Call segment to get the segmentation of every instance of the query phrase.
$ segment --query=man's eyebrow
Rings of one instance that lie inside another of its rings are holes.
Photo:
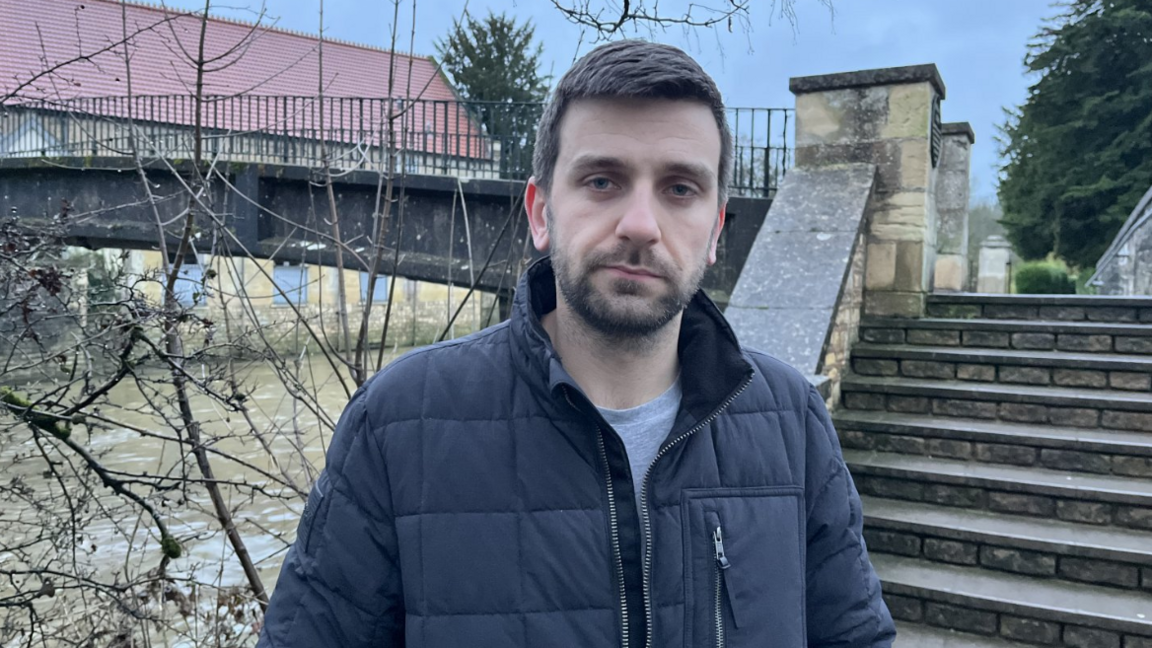
[[[661,166],[661,174],[666,175],[674,175],[683,176],[709,186],[715,183],[716,174],[710,167],[702,163],[687,161],[672,161]],[[625,169],[629,167],[628,163],[618,157],[590,154],[580,156],[574,160],[571,166],[571,173],[576,176],[596,171],[609,171]]]
[[[629,166],[621,159],[616,157],[610,156],[590,154],[586,154],[578,157],[572,163],[570,173],[574,175],[581,175],[596,171],[609,171],[625,169]]]
[[[716,181],[716,173],[708,166],[702,163],[678,161],[676,162],[669,162],[661,167],[662,173],[666,175],[676,175],[686,177],[710,188]]]

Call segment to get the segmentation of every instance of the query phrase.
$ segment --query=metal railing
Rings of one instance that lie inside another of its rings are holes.
[[[1113,270],[1112,264],[1119,260],[1127,260],[1131,254],[1129,247],[1132,239],[1147,223],[1152,222],[1152,186],[1148,191],[1144,194],[1127,220],[1122,226],[1110,245],[1098,260],[1093,274],[1086,283],[1090,285],[1099,286],[1103,283],[1103,276]]]
[[[241,95],[204,97],[200,103],[201,151],[206,159],[348,169],[363,168],[379,169],[392,162],[396,171],[494,178],[524,179],[530,176],[536,126],[545,104],[334,97]],[[130,156],[135,151],[147,158],[190,159],[194,152],[197,103],[191,95],[88,97],[60,101],[18,100],[0,106],[0,157]],[[792,160],[790,125],[792,110],[761,108],[732,108],[728,110],[736,147],[731,192],[736,195],[773,196]]]
[[[734,141],[733,175],[730,184],[730,193],[734,195],[772,198],[793,162],[794,150],[793,140],[794,113],[793,109],[773,108],[728,108],[728,118]]]

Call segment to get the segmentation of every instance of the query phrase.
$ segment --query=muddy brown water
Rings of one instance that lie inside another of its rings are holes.
[[[256,428],[260,429],[272,452],[266,452],[241,414],[227,411],[218,401],[200,393],[192,399],[193,412],[215,449],[242,460],[251,466],[212,455],[215,478],[285,493],[283,498],[266,495],[251,487],[224,486],[224,492],[266,588],[273,589],[286,549],[294,537],[305,500],[272,483],[260,470],[279,475],[286,472],[304,491],[322,468],[332,429],[318,424],[316,415],[301,404],[267,365],[253,362],[237,366],[248,394],[246,401]],[[97,429],[79,425],[72,436],[110,470],[138,474],[201,477],[194,460],[182,444],[141,435],[137,429],[173,436],[177,433],[156,411],[155,402],[174,416],[173,389],[159,372],[145,388],[128,379],[109,392],[109,402],[99,413],[116,422]],[[79,552],[57,559],[56,569],[92,570],[96,577],[123,581],[125,571],[138,575],[158,565],[161,555],[154,523],[136,506],[103,488],[96,499],[105,509],[83,528]],[[168,572],[214,586],[244,585],[245,578],[215,517],[206,490],[198,484],[172,491],[162,500],[146,487],[134,485],[132,489],[150,498],[184,549],[183,556],[171,562]],[[9,417],[0,420],[0,478],[6,485],[18,481],[32,492],[60,494],[61,481],[49,471],[44,455],[26,428]],[[53,497],[55,510],[41,510],[8,497],[0,505],[0,548],[0,567],[15,568],[16,558],[3,549],[46,525],[66,523],[69,512],[64,497]],[[315,355],[303,359],[300,372],[324,414],[335,423],[349,398],[331,366]],[[83,461],[57,443],[58,451],[47,451],[54,462],[70,461],[82,472]],[[386,355],[387,363],[411,349],[400,349]],[[78,481],[65,476],[64,487],[80,488]],[[0,597],[10,593],[7,583],[0,585]],[[22,386],[35,394],[36,384]]]

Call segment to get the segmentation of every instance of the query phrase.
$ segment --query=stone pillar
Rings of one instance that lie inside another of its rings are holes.
[[[513,301],[513,294],[507,291],[503,291],[497,294],[498,304],[498,315],[501,322],[510,319],[512,313]]]
[[[937,174],[936,204],[938,216],[937,239],[937,251],[933,290],[947,292],[960,292],[968,289],[968,242],[969,238],[968,215],[970,184],[970,167],[971,147],[975,139],[973,130],[967,122],[942,124],[942,144]]]
[[[260,207],[261,201],[260,188],[260,166],[253,164],[247,164],[240,167],[239,171],[235,173],[234,185],[238,195],[228,198],[235,201],[233,209],[234,214],[233,223],[236,235],[240,242],[250,250],[258,249],[260,240],[259,225],[261,214]]]
[[[1012,246],[1002,235],[991,235],[980,246],[977,292],[984,293],[1001,294],[1008,293],[1010,288],[1010,274]]]
[[[935,65],[924,65],[795,78],[790,80],[790,89],[796,96],[796,167],[824,167],[849,163],[868,163],[877,165],[876,185],[869,203],[864,290],[864,315],[914,317],[923,315],[925,296],[932,289],[937,245],[935,188],[940,149],[939,106],[946,90]]]

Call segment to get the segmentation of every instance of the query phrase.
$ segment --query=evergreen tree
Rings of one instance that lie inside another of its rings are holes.
[[[1146,0],[1070,0],[1061,15],[1049,21],[1032,42],[1024,65],[1039,77],[1023,106],[1009,114],[1001,142],[1006,161],[1001,170],[999,197],[1005,213],[1003,223],[1016,250],[1025,258],[1040,258],[1052,253],[1077,267],[1092,267],[1152,182],[1152,5]]]
[[[488,17],[478,20],[467,14],[462,22],[456,21],[450,33],[435,45],[443,69],[452,81],[461,99],[467,102],[476,119],[483,125],[488,135],[501,144],[501,173],[506,177],[526,177],[530,171],[536,124],[542,111],[539,105],[547,95],[549,77],[540,74],[539,68],[543,45],[534,42],[534,26],[530,20],[522,24],[502,13],[497,15],[489,11]]]

